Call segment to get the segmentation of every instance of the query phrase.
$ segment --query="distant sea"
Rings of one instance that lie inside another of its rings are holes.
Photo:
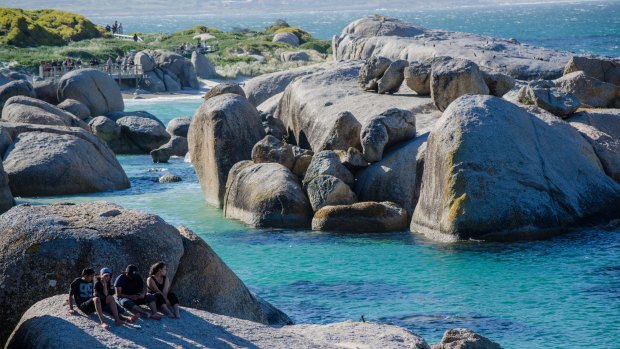
[[[620,1],[590,1],[569,3],[548,3],[475,7],[465,7],[417,10],[413,8],[399,9],[377,9],[373,11],[357,11],[286,13],[252,14],[207,13],[192,15],[130,16],[116,17],[94,16],[89,17],[98,24],[110,24],[117,20],[123,24],[124,32],[169,33],[190,28],[198,24],[215,27],[227,31],[242,29],[262,30],[277,19],[285,19],[290,25],[302,28],[318,38],[329,39],[340,32],[351,21],[368,15],[377,14],[398,18],[424,26],[428,28],[467,32],[506,38],[514,38],[524,43],[582,54],[596,54],[620,57]]]

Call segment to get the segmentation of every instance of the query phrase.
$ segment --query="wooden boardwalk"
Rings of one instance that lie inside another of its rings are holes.
[[[39,66],[39,75],[40,77],[54,81],[60,80],[63,75],[75,70],[87,68],[95,69],[103,72],[109,75],[121,85],[122,82],[134,82],[136,87],[138,87],[140,83],[144,78],[144,73],[141,66],[139,65],[124,66],[114,65],[110,67],[104,64],[100,65],[94,66],[85,65],[77,66],[72,68],[62,67],[52,67],[46,71],[43,66]]]

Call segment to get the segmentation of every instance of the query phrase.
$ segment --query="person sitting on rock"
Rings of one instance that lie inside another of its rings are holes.
[[[169,317],[180,319],[179,304],[177,296],[172,292],[170,292],[170,283],[166,276],[167,272],[167,268],[165,262],[157,262],[151,266],[149,274],[150,275],[147,279],[147,286],[150,294],[153,294],[156,298],[156,304],[158,309]],[[172,308],[173,312],[170,312]]]
[[[121,305],[135,314],[139,314],[149,320],[149,318],[158,320],[162,318],[157,312],[155,296],[147,294],[145,289],[143,280],[137,273],[137,267],[131,263],[127,267],[124,273],[120,274],[115,280],[114,285],[116,288],[116,294]],[[148,305],[151,311],[150,314],[139,306],[144,304]]]
[[[128,316],[126,310],[117,304],[113,296],[115,292],[111,282],[111,276],[112,272],[109,268],[105,267],[101,269],[100,274],[96,279],[94,286],[94,295],[99,298],[103,311],[110,313],[114,317],[116,325],[121,325],[126,322],[134,322],[138,319],[138,315]]]
[[[68,301],[69,301],[69,312],[72,314],[76,313],[73,307],[73,301],[80,310],[86,314],[90,314],[96,312],[101,323],[101,327],[105,329],[110,329],[103,315],[102,310],[101,300],[93,295],[93,280],[95,276],[95,271],[91,268],[85,268],[82,272],[82,276],[77,278],[71,283]]]

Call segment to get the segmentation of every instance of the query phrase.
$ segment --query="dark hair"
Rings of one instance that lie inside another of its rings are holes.
[[[82,276],[86,276],[95,275],[95,272],[93,268],[84,268],[82,272]]]
[[[159,261],[151,266],[150,268],[149,275],[153,275],[157,274],[159,270],[166,266],[166,265],[163,261]]]

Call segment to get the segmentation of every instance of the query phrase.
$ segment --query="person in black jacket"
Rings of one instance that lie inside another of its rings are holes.
[[[112,273],[110,269],[106,267],[101,269],[100,274],[96,279],[94,286],[94,295],[99,298],[102,305],[102,310],[109,313],[114,317],[116,325],[121,325],[127,322],[134,322],[138,319],[138,315],[128,316],[126,311],[116,302],[113,296],[115,292],[115,290],[111,282]]]
[[[137,267],[131,264],[127,266],[126,271],[118,276],[114,282],[117,297],[121,305],[135,314],[139,314],[147,319],[151,319],[160,320],[162,316],[157,313],[156,301],[155,296],[146,293],[143,280],[139,274],[137,274]],[[150,314],[139,306],[144,304],[148,305],[151,311]]]

